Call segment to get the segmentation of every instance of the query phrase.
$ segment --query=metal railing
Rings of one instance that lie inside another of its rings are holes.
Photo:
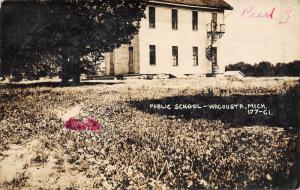
[[[225,24],[209,23],[210,24],[206,24],[206,26],[207,32],[212,33],[212,32],[219,33],[225,33]]]

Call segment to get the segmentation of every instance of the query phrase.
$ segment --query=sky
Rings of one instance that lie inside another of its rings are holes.
[[[274,64],[278,62],[288,62],[296,60],[300,60],[300,0],[224,0],[235,8],[233,11],[226,11],[225,15],[226,33],[220,41],[220,47],[218,51],[219,55],[219,62],[222,66],[243,61],[251,64],[263,61],[268,61]]]

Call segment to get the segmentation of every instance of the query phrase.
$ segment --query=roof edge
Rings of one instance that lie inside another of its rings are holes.
[[[150,0],[147,2],[152,3],[154,3],[168,5],[173,5],[187,7],[197,8],[214,9],[231,10],[235,9],[230,5],[224,1],[226,4],[226,6],[209,6],[197,5],[185,3],[168,2],[167,1],[155,0]]]

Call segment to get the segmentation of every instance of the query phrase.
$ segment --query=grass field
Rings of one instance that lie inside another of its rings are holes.
[[[296,171],[298,127],[299,127],[299,78],[247,78],[243,80],[203,78],[191,78],[189,79],[155,80],[98,81],[85,82],[80,86],[65,87],[52,83],[0,84],[0,189],[36,189],[40,188],[49,189],[100,189],[238,189],[268,189],[278,187],[288,188],[293,186]],[[244,110],[173,110],[151,109],[150,104],[169,104],[167,103],[206,104],[265,104],[273,115],[250,115]],[[77,132],[64,129],[64,119],[75,115],[82,120],[88,117],[96,118],[104,128],[98,132]]]

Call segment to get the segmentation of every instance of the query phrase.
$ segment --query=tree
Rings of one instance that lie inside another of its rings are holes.
[[[283,76],[287,75],[288,72],[287,71],[288,65],[284,63],[277,63],[274,69],[274,72],[276,76]]]
[[[45,1],[31,0],[26,2],[20,1],[16,2],[6,1],[2,4],[1,18],[3,26],[2,31],[3,40],[2,45],[3,54],[2,58],[4,75],[9,75],[15,72],[26,75],[25,68],[31,68],[35,65],[40,64],[45,57],[52,57],[60,70],[59,74],[63,82],[67,82],[70,79],[77,83],[80,81],[80,74],[84,73],[86,68],[91,68],[94,63],[103,58],[103,53],[107,52],[119,47],[123,44],[129,44],[138,31],[140,24],[140,20],[145,16],[144,11],[146,7],[146,0],[47,0]],[[49,69],[49,65],[41,68]]]
[[[288,69],[287,67],[287,72],[289,76],[298,76],[299,78],[300,74],[300,61],[294,61],[292,62],[291,62],[287,65]]]
[[[269,62],[260,62],[257,67],[257,72],[258,76],[273,76],[274,74],[273,67],[271,63]]]
[[[300,62],[299,60],[295,60],[295,61],[287,63],[277,63],[275,66],[268,62],[260,62],[259,64],[255,63],[254,65],[246,64],[243,62],[239,62],[235,64],[231,64],[227,66],[226,67],[226,71],[232,71],[239,70],[241,71],[248,76],[300,76]]]
[[[227,66],[226,67],[226,71],[240,71],[246,75],[247,76],[255,76],[256,72],[255,74],[255,67],[250,64],[242,62],[239,62],[235,64],[231,64]]]

